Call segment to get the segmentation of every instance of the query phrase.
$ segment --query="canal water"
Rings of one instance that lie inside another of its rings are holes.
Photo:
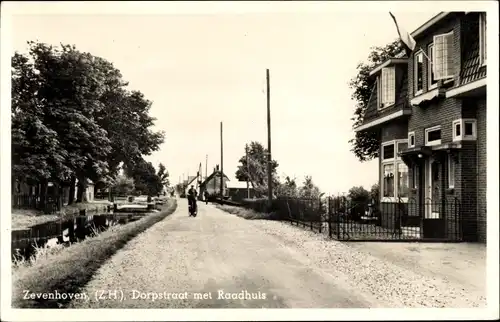
[[[45,223],[30,227],[31,228],[20,230],[12,230],[12,237],[11,245],[12,253],[12,260],[19,259],[28,259],[35,253],[36,247],[50,247],[58,244],[69,245],[86,239],[108,229],[113,226],[125,224],[141,218],[151,213],[132,213],[114,212],[116,213],[95,214],[91,215],[77,216],[69,219]],[[154,212],[158,210],[151,210]]]

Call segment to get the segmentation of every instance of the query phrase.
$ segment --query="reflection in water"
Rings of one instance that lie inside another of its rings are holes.
[[[79,216],[63,221],[50,222],[34,226],[28,229],[12,231],[12,259],[29,258],[35,253],[36,248],[47,246],[50,247],[58,244],[62,244],[67,246],[73,243],[82,241],[87,237],[94,236],[101,232],[106,230],[115,225],[122,225],[139,219],[149,214],[145,213],[116,213],[112,214]]]

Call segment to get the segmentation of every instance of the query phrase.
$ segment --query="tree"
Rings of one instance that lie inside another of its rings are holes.
[[[124,175],[119,175],[115,180],[112,186],[114,191],[118,194],[121,195],[127,195],[131,194],[135,187],[133,179],[128,177]]]
[[[248,147],[248,165],[246,155],[244,155],[240,158],[238,168],[236,172],[236,178],[240,181],[244,181],[248,180],[252,185],[252,186],[257,193],[264,194],[267,192],[268,187],[267,180],[268,182],[267,157],[268,150],[264,148],[262,144],[258,142],[252,141]],[[271,167],[273,183],[273,187],[277,187],[279,183],[276,172],[278,165],[277,161],[271,160]]]
[[[358,72],[356,76],[352,78],[348,85],[354,91],[351,97],[356,103],[354,114],[352,119],[354,128],[362,124],[364,116],[374,84],[373,80],[369,80],[369,72],[377,65],[383,62],[389,58],[395,56],[403,50],[400,41],[397,40],[382,47],[371,47],[372,51],[368,57],[368,63],[360,63],[357,67]],[[378,157],[379,146],[380,142],[379,135],[376,131],[363,131],[361,132],[356,132],[355,137],[348,142],[352,144],[351,150],[360,161],[368,161]]]
[[[370,192],[365,189],[361,186],[357,187],[353,187],[349,190],[348,194],[348,198],[350,199],[352,203],[359,204],[364,204],[369,202],[370,198]]]
[[[84,201],[87,179],[108,181],[117,175],[120,163],[126,163],[133,168],[136,161],[141,162],[143,155],[147,155],[157,150],[164,140],[164,131],[155,132],[150,129],[154,124],[155,119],[148,114],[153,102],[147,100],[140,91],[128,91],[119,70],[106,60],[77,50],[74,46],[62,45],[58,48],[42,43],[28,42],[29,50],[27,55],[16,53],[12,60],[12,176],[18,180],[42,184],[42,194],[46,189],[48,182],[52,181],[59,187],[64,184],[70,184],[70,204],[73,200],[75,183],[78,178],[78,201]]]
[[[379,200],[380,196],[380,188],[378,183],[374,183],[376,184],[372,185],[370,192],[370,198],[374,200],[376,203]]]
[[[125,168],[125,175],[134,179],[136,193],[141,194],[145,194],[151,196],[160,194],[163,189],[162,183],[152,163],[148,162],[141,158],[136,160],[130,165]]]
[[[276,194],[277,196],[290,197],[292,198],[297,196],[298,194],[297,188],[296,179],[291,179],[288,175],[287,177],[286,175],[284,183],[279,183],[276,188]]]
[[[43,122],[45,112],[42,105],[43,99],[38,93],[43,80],[40,74],[26,56],[15,53],[12,59],[12,81],[11,128],[12,154],[12,173],[13,183],[17,180],[33,184],[37,182],[45,182],[53,178],[61,180],[68,179],[71,171],[64,162],[68,152],[62,148],[61,143],[56,132],[46,126]]]
[[[110,141],[105,130],[95,122],[95,116],[104,108],[100,98],[104,91],[105,74],[95,63],[95,58],[91,54],[78,51],[74,46],[62,45],[58,48],[41,43],[30,42],[30,54],[34,61],[34,65],[43,80],[37,94],[43,99],[44,118],[43,123],[56,132],[67,155],[65,161],[67,165],[73,172],[71,187],[78,178],[78,186],[77,201],[85,201],[85,190],[88,177],[94,181],[107,173],[107,155],[110,151]]]
[[[162,163],[160,163],[158,169],[157,177],[158,176],[160,180],[160,181],[164,187],[168,188],[169,186],[169,174],[165,167]]]
[[[316,199],[320,197],[320,189],[313,183],[312,178],[311,176],[306,176],[302,185],[299,190],[300,192],[300,196],[303,198],[312,199]]]

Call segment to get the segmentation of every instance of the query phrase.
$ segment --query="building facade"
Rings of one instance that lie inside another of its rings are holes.
[[[486,14],[482,12],[441,12],[412,33],[417,45],[409,57],[405,56],[389,59],[371,71],[370,76],[376,84],[368,104],[363,123],[355,131],[370,131],[378,134],[381,143],[379,157],[381,204],[390,203],[406,204],[407,225],[420,227],[422,236],[446,238],[455,231],[463,241],[486,241],[486,37]]]

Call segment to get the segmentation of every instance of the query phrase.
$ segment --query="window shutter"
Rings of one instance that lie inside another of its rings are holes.
[[[433,71],[435,76],[435,80],[441,80],[448,79],[454,77],[453,54],[453,32],[448,33],[434,36],[434,52],[432,66],[433,64]]]
[[[382,71],[382,102],[385,106],[390,105],[395,103],[395,68],[393,67],[389,67],[387,68],[383,68]]]

